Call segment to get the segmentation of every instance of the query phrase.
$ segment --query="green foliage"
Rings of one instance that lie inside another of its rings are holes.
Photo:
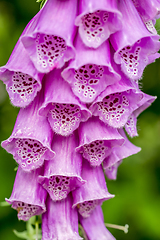
[[[42,236],[40,225],[41,223],[41,219],[40,217],[36,217],[38,218],[37,220],[35,216],[31,217],[26,223],[26,230],[22,232],[19,232],[15,230],[13,230],[14,234],[19,238],[29,240],[41,240]]]
[[[40,2],[41,2],[40,6],[40,10],[42,8],[47,1],[48,0],[37,0],[35,1],[39,3]]]

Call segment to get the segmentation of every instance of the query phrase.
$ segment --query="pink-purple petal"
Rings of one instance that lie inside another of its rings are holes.
[[[43,176],[39,176],[39,181],[41,184],[48,192],[53,201],[61,200],[67,197],[68,193],[73,190],[85,183],[85,182],[81,177],[82,159],[80,154],[75,152],[76,145],[77,147],[78,145],[78,137],[76,133],[74,133],[68,137],[64,137],[59,135],[54,135],[53,141],[52,148],[56,155],[53,161],[45,161],[44,170],[44,174]]]
[[[82,102],[89,103],[93,101],[108,85],[111,85],[120,80],[120,76],[114,69],[111,62],[111,58],[109,41],[105,41],[99,48],[95,49],[86,47],[83,43],[78,34],[75,41],[76,52],[76,56],[75,60],[71,61],[68,67],[62,71],[62,75],[65,80],[70,84],[72,89],[74,93]]]
[[[40,168],[36,170],[34,170],[30,172],[25,172],[19,167],[17,171],[17,172],[12,193],[10,198],[8,199],[4,199],[10,204],[12,204],[12,208],[16,209],[18,212],[18,219],[21,220],[28,221],[30,217],[34,216],[35,215],[39,215],[46,211],[45,201],[47,196],[47,194],[46,190],[42,188],[42,187],[38,182],[38,175],[43,173],[43,168]]]
[[[84,217],[89,217],[97,205],[101,205],[103,201],[107,200],[114,197],[114,195],[110,194],[108,191],[105,180],[103,171],[101,166],[96,167],[92,167],[87,160],[84,159],[83,162],[82,168],[82,172],[81,177],[87,182],[80,187],[76,189],[72,192],[73,198],[73,207],[77,207],[80,214]]]
[[[60,68],[64,65],[65,62],[75,57],[75,51],[72,43],[74,37],[75,31],[74,20],[76,15],[77,9],[77,0],[60,1],[58,0],[48,0],[45,5],[40,11],[38,17],[34,21],[34,25],[30,29],[21,39],[30,57],[38,71],[41,72],[46,73],[50,71],[55,67]]]
[[[120,12],[117,7],[117,0],[108,1],[104,0],[96,1],[98,0],[80,0],[79,3],[79,11],[78,15],[75,20],[75,24],[79,27],[79,33],[81,37],[82,40],[86,46],[95,48],[99,47],[102,43],[108,39],[111,34],[121,29],[122,27],[122,16]]]
[[[107,87],[96,99],[89,108],[92,113],[94,116],[98,116],[103,122],[114,128],[120,128],[124,126],[132,112],[137,108],[137,104],[140,102],[144,95],[137,87],[124,77],[118,82],[113,85]]]
[[[80,103],[73,93],[68,83],[60,76],[61,70],[57,69],[54,69],[53,71],[46,75],[44,81],[45,81],[44,88],[44,101],[42,105],[39,110],[39,114],[47,117],[51,127],[53,131],[64,136],[68,136],[69,135],[76,129],[77,129],[81,121],[86,121],[91,115],[91,113],[85,105],[85,104]]]
[[[14,158],[17,162],[21,166],[23,170],[28,171],[38,168],[43,164],[44,160],[49,160],[53,159],[55,155],[54,151],[52,151],[51,146],[53,135],[53,133],[46,118],[38,115],[38,108],[41,103],[40,98],[39,100],[40,95],[38,95],[35,100],[32,104],[25,108],[21,108],[18,115],[13,131],[10,137],[6,140],[2,142],[2,147],[8,152],[12,154]]]
[[[48,197],[46,205],[47,205],[47,210],[42,216],[42,240],[70,240],[82,240],[78,233],[78,217],[77,210],[72,208],[72,196],[69,194],[67,198],[61,201],[55,202],[54,202]]]
[[[96,117],[92,117],[87,121],[83,123],[81,123],[79,129],[78,128],[79,134],[79,145],[76,149],[76,151],[80,152],[83,156],[83,157],[89,161],[92,166],[99,166],[102,162],[111,152],[113,147],[122,145],[124,141],[124,138],[119,134],[118,130],[107,125],[106,125]]]
[[[85,231],[86,234],[88,238],[88,240],[116,240],[113,236],[108,230],[105,226],[104,221],[103,214],[102,210],[100,206],[97,206],[92,213],[90,217],[86,218],[84,218],[81,216],[79,216],[80,222]]]
[[[111,35],[110,40],[112,45],[115,50],[114,59],[117,64],[121,64],[121,67],[123,71],[128,77],[136,80],[141,78],[144,69],[149,63],[149,56],[159,51],[160,47],[159,36],[155,34],[154,35],[148,31],[137,11],[132,1],[133,0],[120,0],[119,3],[119,9],[123,16],[124,25],[123,23],[123,29]]]

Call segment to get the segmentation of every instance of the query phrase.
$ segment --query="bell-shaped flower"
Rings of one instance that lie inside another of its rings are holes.
[[[137,104],[140,102],[144,95],[140,90],[136,88],[134,84],[130,81],[122,74],[122,79],[118,82],[113,85],[107,87],[96,99],[91,105],[89,109],[91,109],[90,110],[94,116],[99,116],[100,120],[101,120],[105,123],[114,128],[120,128],[124,126],[132,112],[137,108]]]
[[[47,207],[47,211],[43,214],[42,215],[42,240],[71,240],[82,240],[78,233],[78,217],[77,210],[72,208],[72,198],[71,194],[69,194],[66,199],[60,201],[54,202],[52,200],[49,196],[47,199],[47,204],[46,202]]]
[[[110,179],[114,179],[115,180],[117,176],[117,171],[118,167],[121,163],[123,159],[128,157],[139,152],[141,149],[141,148],[134,145],[130,142],[126,136],[126,135],[123,129],[118,129],[119,133],[125,138],[125,141],[123,145],[119,147],[116,147],[112,149],[112,153],[103,161],[103,168],[107,177]]]
[[[47,193],[45,189],[38,183],[38,175],[43,173],[43,168],[41,168],[28,172],[23,171],[21,167],[19,165],[17,172],[11,197],[9,199],[5,199],[8,203],[12,205],[12,208],[16,209],[18,212],[18,219],[21,220],[28,221],[30,217],[34,216],[35,215],[39,215],[46,211],[46,207],[45,204]]]
[[[68,137],[64,137],[59,135],[54,135],[52,148],[55,153],[56,153],[55,157],[53,161],[45,161],[44,168],[44,174],[43,176],[39,176],[39,181],[43,187],[47,190],[50,195],[51,199],[54,201],[61,200],[67,197],[68,193],[78,187],[85,183],[85,182],[81,177],[82,160],[81,155],[75,152],[75,149],[78,145],[78,137],[76,133],[74,133]]]
[[[87,236],[88,240],[116,240],[113,236],[108,230],[105,226],[104,221],[103,214],[102,210],[100,206],[97,206],[92,213],[88,218],[84,218],[81,216],[79,216],[79,219],[82,226],[85,231],[85,232]]]
[[[39,93],[34,102],[25,108],[21,108],[18,115],[13,131],[10,137],[6,140],[2,142],[2,147],[8,152],[12,154],[14,158],[17,162],[22,168],[22,169],[26,171],[30,171],[39,167],[43,164],[44,160],[48,160],[52,159],[55,155],[51,148],[52,139],[53,137],[53,133],[48,122],[46,118],[38,115],[38,108],[41,103],[40,95]]]
[[[122,27],[122,16],[120,12],[117,7],[117,0],[108,1],[104,0],[80,0],[79,3],[79,11],[78,15],[75,20],[75,26],[76,24],[79,28],[79,33],[83,42],[87,46],[95,48],[99,47],[104,41],[108,39],[111,34],[121,29]]]
[[[155,35],[149,32],[138,13],[132,1],[133,0],[120,0],[119,3],[119,9],[123,16],[123,29],[111,35],[110,40],[112,45],[115,50],[114,59],[117,64],[121,64],[122,71],[130,78],[137,80],[141,78],[144,68],[150,63],[149,56],[151,55],[155,56],[154,54],[159,51],[160,47],[159,36],[155,34]]]
[[[83,157],[89,161],[92,166],[99,166],[102,162],[111,152],[113,147],[120,146],[124,143],[124,138],[119,133],[117,129],[113,128],[112,128],[106,124],[105,124],[96,117],[92,117],[87,121],[83,123],[81,123],[78,129],[79,133],[79,145],[76,149],[76,151],[80,152],[83,156]]]
[[[148,22],[148,21],[152,20],[157,17],[158,14],[159,16],[160,10],[160,1],[158,0],[142,0],[144,1],[138,0],[132,0],[138,12],[142,18],[144,22]]]
[[[73,197],[73,208],[77,207],[80,214],[84,217],[89,217],[97,205],[101,205],[103,201],[107,200],[114,197],[114,195],[110,194],[108,191],[105,180],[104,173],[103,174],[102,166],[94,167],[91,166],[88,161],[84,159],[82,167],[82,173],[81,175],[84,180],[86,180],[86,183],[81,186],[73,191],[72,193]]]
[[[45,73],[51,71],[54,67],[61,68],[65,62],[75,57],[75,51],[72,43],[73,41],[75,29],[74,22],[76,16],[77,10],[77,0],[60,1],[58,0],[48,0],[44,6],[40,11],[38,18],[36,18],[34,24],[30,29],[21,39],[30,57],[38,71]]]
[[[79,35],[77,35],[75,43],[76,52],[76,56],[75,60],[72,60],[69,65],[62,73],[63,78],[70,84],[73,91],[75,95],[79,97],[79,99],[83,102],[89,103],[93,101],[108,85],[111,85],[120,80],[120,75],[116,73],[112,66],[111,59],[110,49],[110,45],[108,40],[103,43],[99,48],[95,49],[86,47],[82,41]]]
[[[138,136],[137,127],[137,117],[147,108],[151,105],[156,98],[156,97],[145,94],[144,95],[144,96],[142,100],[140,102],[137,107],[129,117],[125,125],[125,129],[129,136],[131,137]]]
[[[51,127],[53,131],[64,136],[70,135],[79,125],[81,121],[86,121],[91,115],[91,113],[84,104],[80,103],[73,93],[69,85],[61,76],[61,70],[59,69],[54,69],[53,71],[46,75],[44,80],[45,82],[43,90],[44,90],[44,101],[42,105],[39,110],[39,114],[47,117]]]
[[[0,78],[4,83],[6,85],[6,89],[9,95],[11,102],[14,106],[23,107],[24,107],[30,104],[33,100],[37,94],[38,90],[40,92],[42,79],[44,74],[40,73],[36,70],[27,53],[23,45],[19,39],[6,65],[0,68]],[[29,22],[22,34],[22,36],[24,35],[33,23],[35,16],[32,21]]]

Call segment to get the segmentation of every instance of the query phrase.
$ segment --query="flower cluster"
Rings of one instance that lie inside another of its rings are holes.
[[[104,225],[101,206],[104,201],[114,197],[107,189],[105,175],[110,179],[116,179],[118,167],[125,158],[140,151],[139,147],[134,146],[128,139],[125,132],[131,137],[138,135],[136,125],[138,115],[156,99],[142,92],[139,87],[139,80],[142,76],[145,67],[159,57],[160,41],[154,25],[160,11],[160,0],[152,0],[48,0],[43,7],[27,25],[17,43],[9,60],[6,65],[0,68],[0,79],[5,83],[12,105],[21,107],[12,133],[8,139],[2,142],[2,147],[12,154],[15,160],[19,165],[11,197],[7,200],[18,213],[18,218],[26,221],[32,216],[42,214],[42,240],[78,240],[82,239],[78,233],[78,221],[82,225],[89,240],[95,240],[99,239],[110,240],[115,239]]]

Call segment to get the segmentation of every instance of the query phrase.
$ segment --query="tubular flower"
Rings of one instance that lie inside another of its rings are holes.
[[[75,24],[79,27],[79,32],[82,40],[86,46],[96,48],[100,46],[100,45],[108,39],[111,34],[121,29],[122,27],[122,15],[117,6],[117,0],[110,1],[100,0],[101,1],[93,0],[80,0],[79,3],[79,11],[78,15],[75,20]]]
[[[99,48],[95,49],[91,48],[87,48],[82,42],[78,34],[75,41],[76,53],[76,57],[62,73],[65,80],[69,82],[73,91],[76,96],[78,96],[81,101],[89,103],[93,101],[108,85],[111,85],[120,80],[120,76],[115,72],[112,66],[111,60],[109,40],[105,41]]]
[[[101,206],[104,201],[114,197],[107,189],[104,172],[109,179],[116,179],[118,167],[122,162],[124,158],[139,152],[140,148],[131,143],[124,132],[124,128],[129,136],[133,137],[138,135],[136,124],[139,114],[152,104],[155,98],[144,93],[139,89],[139,81],[145,67],[160,56],[158,52],[160,47],[159,37],[154,27],[155,21],[159,16],[160,0],[115,0],[111,1],[101,0],[48,0],[43,7],[28,24],[19,39],[7,64],[0,68],[0,78],[5,84],[13,105],[21,107],[11,136],[6,140],[2,142],[2,147],[11,154],[19,165],[11,197],[7,200],[18,212],[18,218],[27,221],[31,216],[42,214],[42,240],[82,240],[78,233],[78,221],[82,225],[88,240],[116,240],[105,227]]]
[[[54,202],[48,197],[47,202],[47,210],[42,216],[42,240],[53,240],[51,239],[58,240],[82,240],[82,239],[78,234],[78,215],[76,210],[72,208],[72,198],[71,194],[69,194],[66,199],[60,201]]]
[[[18,219],[26,221],[31,217],[35,215],[39,215],[46,211],[46,207],[45,203],[47,195],[47,194],[46,190],[42,188],[42,187],[38,182],[38,178],[39,174],[42,174],[44,168],[40,168],[31,172],[24,172],[20,166],[19,165],[18,170],[16,176],[12,193],[10,198],[5,200],[10,204],[12,204],[12,208],[16,209],[18,212]]]
[[[51,147],[52,140],[53,136],[53,133],[45,117],[40,116],[39,117],[37,113],[38,109],[37,109],[40,103],[39,94],[36,99],[32,104],[25,108],[21,108],[16,121],[12,134],[8,139],[2,142],[2,147],[6,149],[10,153],[12,154],[14,158],[24,171],[30,171],[34,169],[39,168],[43,164],[44,160],[49,160],[54,158],[55,154]]]
[[[42,77],[43,79],[44,74],[40,73],[36,70],[27,53],[22,43],[19,39],[6,65],[0,68],[0,79],[6,84],[6,88],[10,98],[12,104],[19,107],[24,107],[30,104],[34,99],[37,94],[38,90],[39,92],[41,88]],[[29,23],[26,27],[21,36],[23,36],[33,24],[34,20],[40,14],[37,14]]]
[[[41,10],[38,16],[34,21],[34,23],[27,33],[21,38],[22,42],[35,66],[39,72],[45,73],[50,71],[56,67],[61,68],[65,62],[75,57],[75,53],[73,43],[75,28],[74,24],[74,20],[76,16],[77,8],[77,0],[70,0],[64,1],[54,0],[48,0],[47,2]]]
[[[55,135],[53,141],[52,149],[53,149],[56,155],[53,161],[46,161],[44,167],[45,168],[44,172],[44,176],[39,176],[39,181],[41,184],[48,192],[53,201],[60,200],[66,198],[68,193],[78,187],[85,183],[81,176],[82,159],[80,154],[76,153],[75,149],[78,143],[77,142],[78,138],[76,133],[74,133],[68,137],[64,137],[59,135]]]
[[[123,159],[128,157],[139,152],[141,149],[141,148],[134,145],[129,141],[125,134],[123,129],[118,129],[119,133],[125,138],[125,142],[122,146],[113,148],[113,150],[111,154],[107,157],[106,158],[103,162],[103,168],[107,177],[110,179],[116,179],[117,175],[118,166],[121,164]]]
[[[92,212],[97,205],[101,205],[104,200],[107,200],[114,197],[114,195],[110,194],[108,191],[105,180],[102,168],[102,166],[94,167],[90,166],[89,162],[85,160],[83,161],[82,170],[82,178],[87,182],[79,188],[76,189],[72,192],[73,196],[73,207],[77,207],[80,214],[84,217],[89,217]]]

